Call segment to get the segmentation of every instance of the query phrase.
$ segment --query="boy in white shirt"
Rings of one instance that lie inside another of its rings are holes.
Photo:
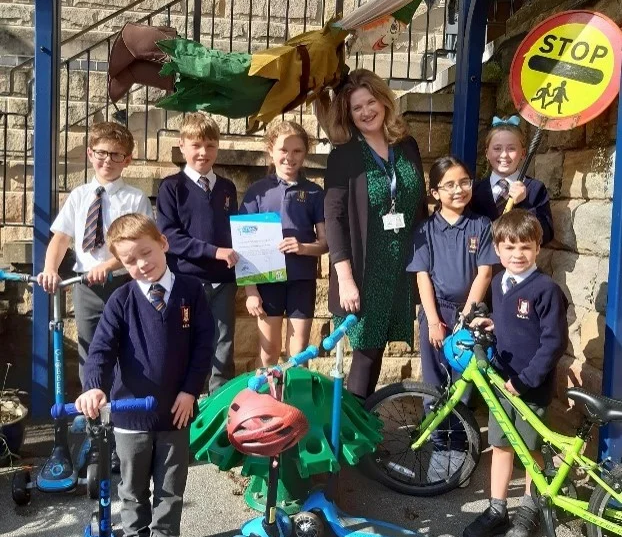
[[[80,382],[83,383],[83,366],[100,317],[106,302],[114,290],[131,279],[123,268],[121,263],[109,252],[104,239],[108,228],[116,218],[129,213],[141,213],[153,218],[153,211],[149,200],[143,192],[136,188],[126,185],[121,177],[122,171],[131,163],[134,144],[132,133],[125,127],[113,122],[102,122],[92,126],[89,132],[87,154],[95,172],[92,181],[73,190],[51,226],[53,236],[47,248],[44,269],[36,278],[46,292],[54,293],[61,279],[58,273],[59,267],[73,239],[76,257],[75,272],[79,274],[87,274],[89,285],[79,285],[74,288],[73,299],[78,335],[79,367]],[[106,281],[110,272],[114,273],[111,282]]]

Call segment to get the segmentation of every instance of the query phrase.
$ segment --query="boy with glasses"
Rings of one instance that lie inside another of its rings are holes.
[[[125,184],[121,177],[122,171],[131,163],[134,141],[131,132],[124,126],[109,121],[93,125],[89,132],[87,154],[94,171],[91,182],[73,189],[50,228],[53,234],[47,249],[44,268],[36,279],[46,292],[54,294],[61,279],[58,269],[73,239],[76,261],[73,268],[77,274],[87,274],[88,285],[79,285],[74,288],[73,294],[74,310],[78,334],[79,374],[81,385],[83,381],[83,368],[94,333],[106,302],[114,290],[129,280],[127,273],[117,259],[112,256],[105,243],[105,234],[111,223],[117,218],[125,214],[138,212],[153,218],[153,211],[149,200],[143,192]],[[111,271],[113,275],[112,281],[106,281]]]

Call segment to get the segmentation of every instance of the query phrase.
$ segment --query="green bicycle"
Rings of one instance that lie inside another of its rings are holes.
[[[486,312],[478,307],[458,325],[452,336],[445,341],[445,354],[451,366],[462,374],[461,378],[441,391],[423,383],[405,382],[389,385],[378,391],[367,400],[366,408],[384,420],[383,440],[375,452],[362,461],[365,469],[372,478],[401,493],[417,496],[432,496],[448,492],[468,480],[479,460],[481,449],[479,428],[473,414],[460,400],[472,383],[479,391],[532,479],[532,493],[540,510],[542,523],[548,537],[555,537],[554,509],[559,508],[587,522],[587,537],[596,537],[611,534],[622,535],[622,466],[609,460],[597,463],[581,453],[594,428],[622,418],[622,402],[590,393],[580,388],[570,388],[567,393],[568,398],[583,406],[586,412],[574,438],[550,430],[522,400],[505,389],[503,380],[491,365],[495,339],[491,333],[468,327],[469,320]],[[542,451],[546,468],[540,469],[499,401],[499,397],[504,397],[537,432],[543,440]],[[588,502],[577,498],[568,476],[573,469],[581,469],[589,475],[594,487]],[[558,455],[562,462],[558,469],[553,466],[553,455]]]

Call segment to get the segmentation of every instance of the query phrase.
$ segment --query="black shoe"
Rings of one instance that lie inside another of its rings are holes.
[[[509,519],[507,511],[502,515],[490,507],[489,507],[470,524],[463,530],[463,537],[491,537],[500,534],[504,534],[509,527]]]
[[[505,537],[530,537],[535,534],[539,527],[539,513],[525,506],[520,506],[512,518],[510,529],[505,533]]]
[[[120,472],[120,460],[117,453],[116,448],[113,448],[111,455],[110,461],[111,463],[111,472],[117,474],[121,473]]]

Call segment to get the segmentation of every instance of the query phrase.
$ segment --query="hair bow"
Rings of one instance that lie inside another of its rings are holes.
[[[519,126],[520,122],[520,117],[516,115],[513,115],[507,119],[503,119],[498,117],[499,116],[494,116],[491,125],[492,127],[496,127],[500,126],[505,125]]]

